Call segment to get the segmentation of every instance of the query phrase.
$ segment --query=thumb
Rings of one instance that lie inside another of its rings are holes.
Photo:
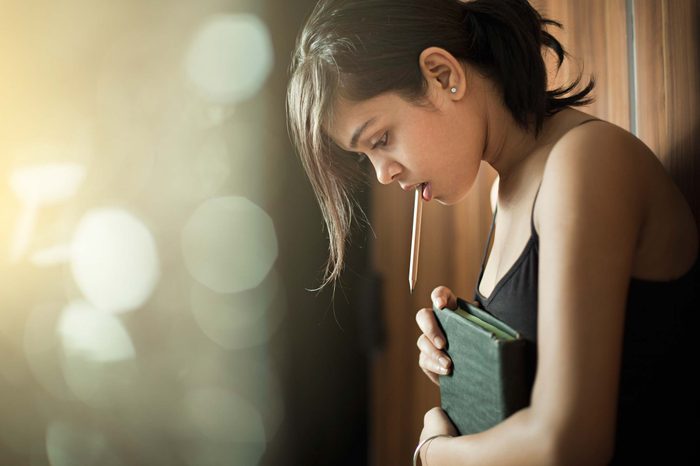
[[[440,286],[435,288],[431,294],[432,301],[437,307],[441,309],[447,307],[451,309],[457,309],[457,301],[456,297],[452,291],[448,288],[444,286]]]

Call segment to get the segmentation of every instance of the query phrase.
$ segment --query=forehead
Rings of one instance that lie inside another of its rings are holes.
[[[367,136],[367,131],[371,129],[376,125],[396,117],[408,104],[395,94],[386,93],[360,102],[352,102],[341,98],[335,102],[333,119],[326,131],[333,141],[342,148],[348,150],[351,139],[356,130],[364,124],[367,120],[374,119],[373,123],[370,123],[362,134],[363,138]]]

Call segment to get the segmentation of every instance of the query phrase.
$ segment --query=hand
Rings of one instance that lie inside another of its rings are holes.
[[[452,436],[457,436],[458,432],[455,426],[450,420],[444,410],[439,407],[434,407],[427,412],[424,417],[424,426],[420,436],[419,443],[425,439],[438,434],[446,434]],[[422,447],[420,452],[421,464],[427,465],[426,453],[430,445],[436,440],[440,440],[440,438],[428,442]]]
[[[423,333],[419,337],[417,341],[417,345],[420,350],[419,359],[419,366],[432,382],[439,386],[439,375],[446,375],[451,372],[452,366],[450,358],[440,349],[444,349],[446,345],[446,339],[439,326],[434,312],[432,307],[420,309],[416,315],[416,320]],[[436,303],[439,308],[457,309],[457,301],[456,297],[450,289],[444,286],[439,286],[432,291],[431,298],[433,303]],[[444,358],[446,365],[442,366],[440,362],[440,358]],[[442,343],[437,339],[442,339]],[[444,371],[440,368],[444,366]]]

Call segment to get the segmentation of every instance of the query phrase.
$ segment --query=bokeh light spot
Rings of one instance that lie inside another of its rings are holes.
[[[186,57],[185,65],[187,74],[200,92],[209,100],[219,103],[232,103],[246,99],[256,94],[265,83],[272,68],[273,58],[272,45],[269,32],[265,24],[255,15],[245,13],[241,14],[219,14],[208,19],[194,36]]]
[[[71,268],[76,283],[87,300],[99,309],[114,312],[126,312],[140,307],[150,296],[159,278],[159,263],[154,239],[144,224],[129,213],[118,209],[105,208],[90,211],[82,217],[76,229],[71,246]]]
[[[94,307],[84,300],[76,300],[66,307],[59,318],[57,329],[62,348],[60,363],[66,384],[74,396],[92,407],[104,409],[112,409],[116,406],[123,405],[132,401],[139,370],[135,356],[135,350],[131,339],[119,317]]]
[[[116,361],[133,358],[135,354],[134,347],[128,334],[119,319],[109,313],[94,308],[84,301],[76,301],[67,306],[59,320],[57,330],[60,336],[64,350],[67,356],[79,356],[91,361],[100,362]]]
[[[234,293],[257,287],[269,272],[278,255],[278,243],[272,219],[266,212],[248,199],[238,196],[229,196],[207,200],[194,211],[184,228],[181,237],[183,253],[186,265],[191,275],[198,281],[212,290],[221,293]]]
[[[193,314],[202,332],[218,344],[227,349],[240,349],[266,343],[277,327],[286,311],[284,302],[279,295],[280,280],[277,272],[274,267],[263,282],[254,289],[232,294],[224,294],[216,293],[197,283],[193,283],[190,293],[190,300]]]

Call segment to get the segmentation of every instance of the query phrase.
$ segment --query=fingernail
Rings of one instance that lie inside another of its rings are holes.
[[[440,357],[439,359],[439,363],[445,368],[447,368],[448,364],[447,360],[443,357]]]
[[[444,345],[444,342],[440,337],[436,337],[435,342],[437,348],[442,349]]]

